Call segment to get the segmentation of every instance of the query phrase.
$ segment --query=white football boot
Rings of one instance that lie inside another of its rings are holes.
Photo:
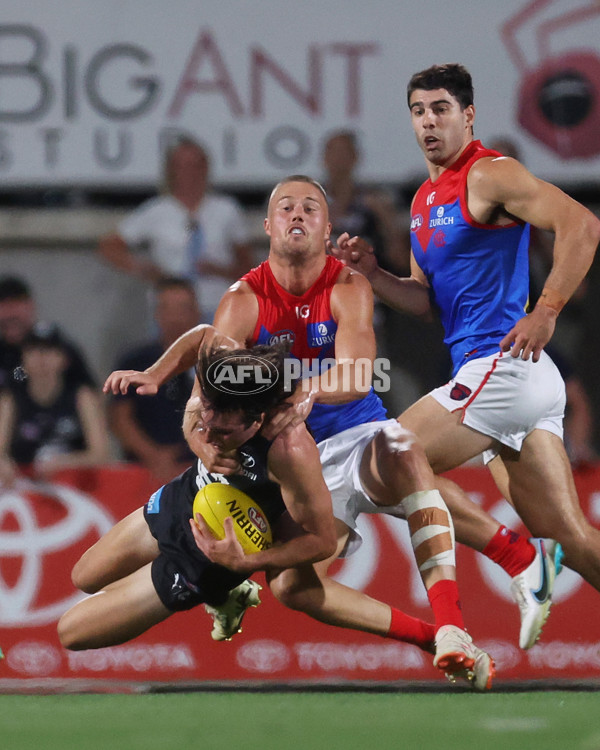
[[[233,636],[241,631],[241,622],[248,608],[257,606],[261,603],[259,592],[262,587],[257,583],[251,580],[246,580],[229,592],[229,597],[223,605],[217,606],[204,605],[205,609],[213,617],[213,628],[211,634],[212,639],[217,641],[230,640]]]
[[[436,634],[434,666],[443,671],[450,682],[455,683],[457,679],[463,679],[473,690],[481,692],[491,689],[493,677],[495,676],[495,663],[491,656],[474,645],[471,637],[467,632],[456,626],[447,625],[441,627]]]
[[[510,588],[514,601],[519,605],[521,620],[519,646],[523,649],[530,649],[540,637],[543,626],[548,618],[552,601],[552,595],[555,579],[562,569],[563,550],[559,543],[551,539],[532,538],[530,541],[536,549],[536,555],[533,561],[523,572],[512,578]]]

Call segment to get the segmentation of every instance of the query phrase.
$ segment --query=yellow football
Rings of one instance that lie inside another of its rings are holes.
[[[205,486],[197,492],[193,504],[193,515],[201,514],[213,534],[219,539],[224,538],[223,522],[227,517],[231,516],[234,522],[234,529],[238,540],[247,554],[255,553],[269,547],[272,543],[272,533],[268,520],[260,507],[255,501],[242,491],[228,484],[216,482]]]

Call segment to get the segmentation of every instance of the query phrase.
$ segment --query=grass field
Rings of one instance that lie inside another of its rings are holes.
[[[239,692],[229,691],[114,695],[0,695],[0,749],[5,750],[105,750],[162,750],[196,748],[203,750],[392,750],[474,750],[600,750],[600,694],[593,692],[562,691],[474,694],[463,693],[283,692]]]

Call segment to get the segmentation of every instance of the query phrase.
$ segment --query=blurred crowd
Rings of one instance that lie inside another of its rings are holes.
[[[0,275],[0,487],[10,487],[20,474],[43,479],[64,468],[99,466],[115,459],[143,464],[163,483],[180,473],[192,459],[181,433],[182,414],[192,386],[193,373],[184,373],[164,386],[156,397],[145,397],[132,393],[104,398],[83,353],[55,323],[39,319],[35,290],[19,276]],[[200,145],[187,138],[174,143],[165,155],[164,170],[157,193],[131,212],[111,232],[99,239],[97,253],[104,263],[147,284],[149,310],[147,339],[123,353],[116,344],[114,369],[146,369],[180,334],[201,322],[211,322],[221,296],[228,286],[261,260],[252,249],[246,213],[237,199],[212,190],[208,155]],[[357,134],[348,129],[331,133],[323,143],[321,180],[328,194],[333,240],[343,232],[364,237],[372,244],[381,266],[399,275],[410,275],[409,207],[393,189],[363,184],[358,177],[361,153]],[[375,316],[378,356],[389,359],[392,388],[381,396],[391,417],[397,415],[421,396],[449,379],[450,365],[438,320],[407,317],[377,302]],[[566,307],[552,343],[552,354],[567,383],[566,445],[573,464],[580,467],[597,459],[593,441],[593,416],[588,390],[581,375],[582,319],[590,290],[584,285]],[[536,230],[531,243],[531,303],[535,301],[551,263],[552,240]],[[486,144],[507,155],[518,157],[514,144],[505,138]]]

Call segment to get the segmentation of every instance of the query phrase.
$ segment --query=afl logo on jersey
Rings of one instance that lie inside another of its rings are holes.
[[[411,225],[411,231],[417,231],[423,224],[423,219],[422,215],[418,214],[412,218]]]
[[[295,337],[294,333],[289,330],[283,330],[274,333],[269,337],[268,341],[268,345],[272,346],[276,344],[285,343],[293,344]]]

